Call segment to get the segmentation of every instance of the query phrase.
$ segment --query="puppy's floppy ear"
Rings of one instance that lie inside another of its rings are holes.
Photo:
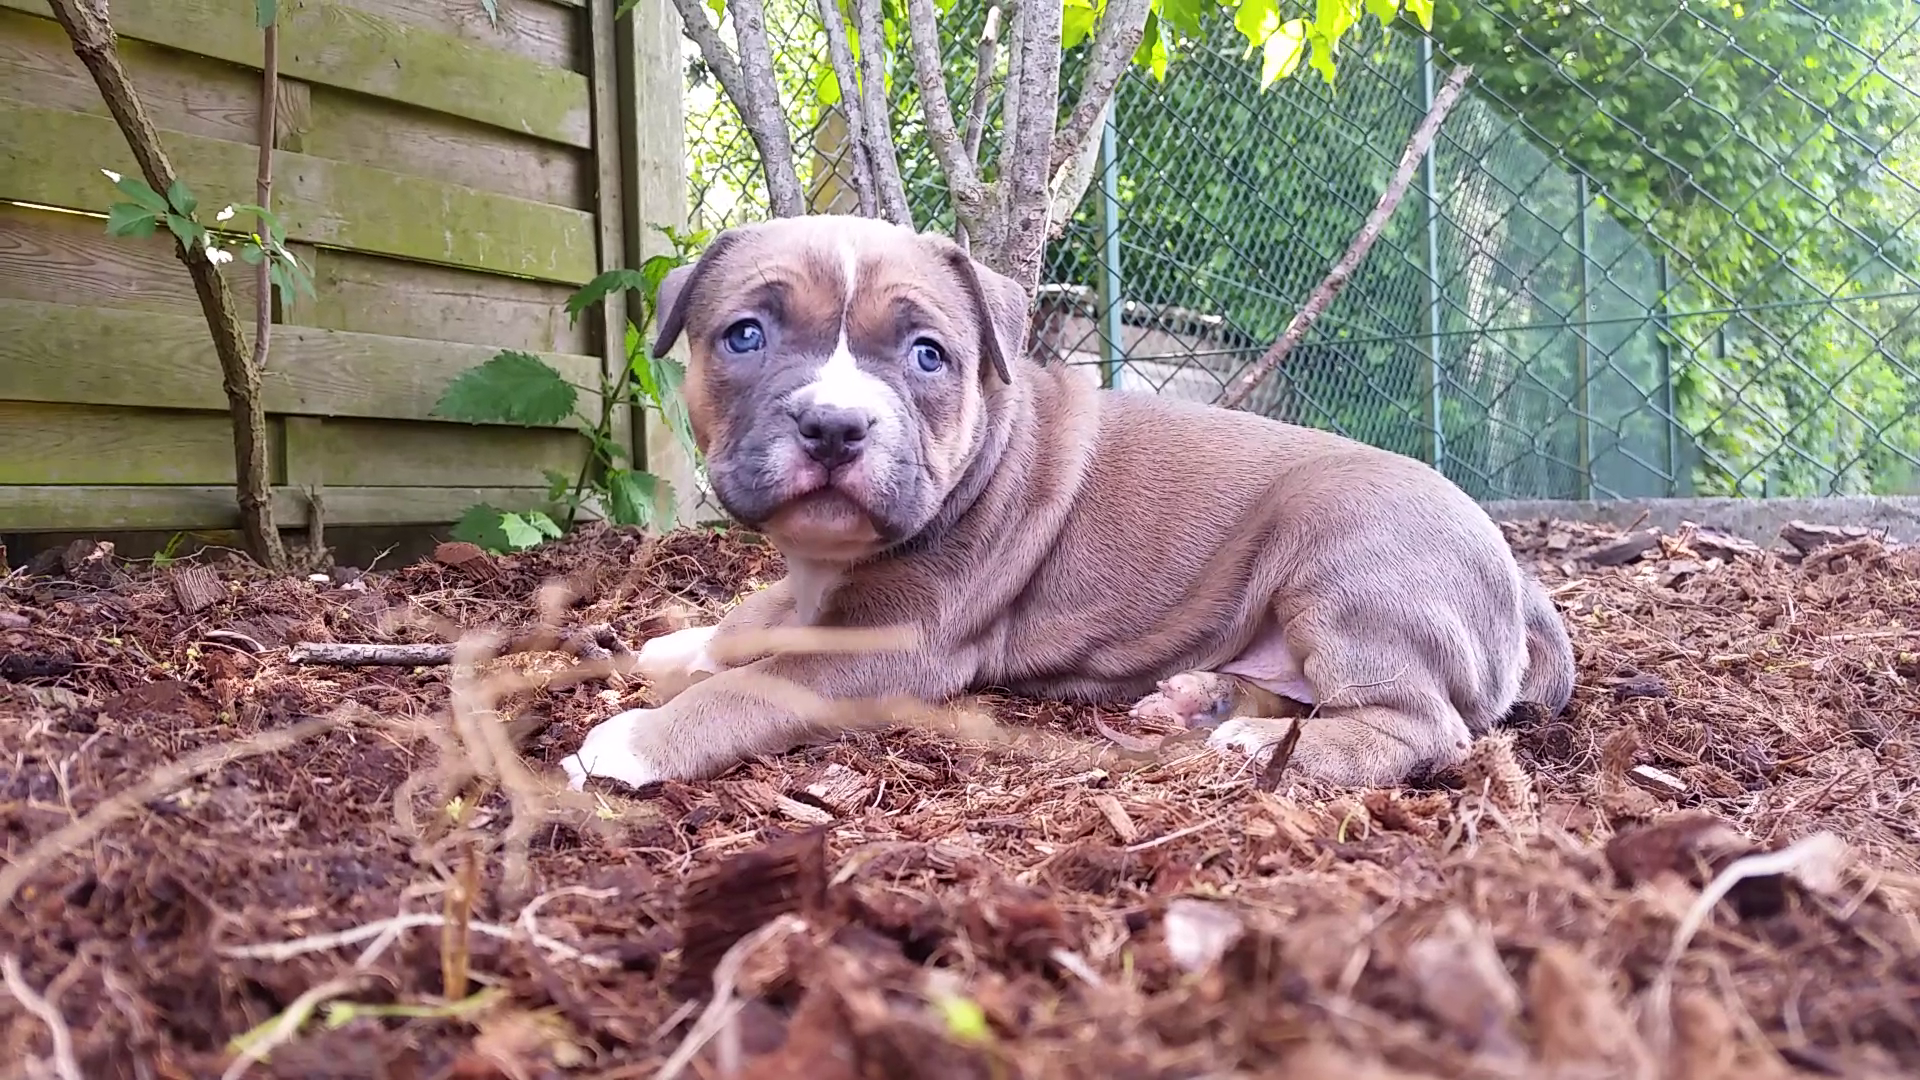
[[[948,241],[940,246],[942,253],[967,288],[979,315],[985,357],[1004,384],[1012,385],[1012,366],[1024,359],[1029,323],[1029,308],[1026,290],[1013,280],[979,263],[954,243]]]
[[[665,275],[658,288],[655,306],[658,328],[651,354],[656,358],[664,357],[672,348],[684,330],[687,304],[708,272],[728,246],[737,240],[737,230],[730,229],[720,233],[694,261],[674,268]]]

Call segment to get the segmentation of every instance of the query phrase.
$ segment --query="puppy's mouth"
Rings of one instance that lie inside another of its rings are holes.
[[[814,486],[786,500],[769,517],[764,526],[765,531],[801,549],[815,551],[825,558],[839,554],[850,556],[862,554],[882,540],[874,516],[857,498],[830,481],[822,479]]]

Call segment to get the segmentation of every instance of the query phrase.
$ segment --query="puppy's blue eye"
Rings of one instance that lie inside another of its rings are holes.
[[[765,347],[765,337],[763,328],[757,321],[750,319],[743,319],[728,327],[722,339],[728,351],[735,354],[744,354],[759,351]]]
[[[920,339],[913,344],[911,351],[913,359],[922,371],[932,373],[939,371],[946,363],[946,357],[938,345],[927,339]]]

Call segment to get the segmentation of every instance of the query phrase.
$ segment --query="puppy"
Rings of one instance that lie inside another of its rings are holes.
[[[1575,671],[1567,631],[1540,586],[1520,570],[1495,523],[1463,492],[1426,464],[1322,431],[1158,396],[1099,390],[1061,365],[1042,367],[1028,358],[1026,293],[945,238],[870,219],[816,215],[728,229],[660,286],[657,356],[688,338],[685,403],[718,500],[732,518],[767,537],[786,556],[787,578],[742,600],[719,624],[649,641],[640,658],[663,703],[606,719],[563,764],[576,789],[594,774],[633,784],[710,777],[752,756],[782,753],[818,736],[823,703],[904,696],[932,703],[989,687],[1049,700],[1123,703],[1212,729],[1209,744],[1259,754],[1308,709],[1291,767],[1338,785],[1389,785],[1454,764],[1521,700],[1557,715],[1570,697]],[[727,642],[779,627],[872,628],[910,626],[917,640],[895,651],[729,654]]]

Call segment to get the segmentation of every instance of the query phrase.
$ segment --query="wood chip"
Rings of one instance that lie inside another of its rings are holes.
[[[849,816],[859,813],[871,798],[876,786],[872,778],[838,763],[830,763],[801,782],[799,790],[816,802],[841,816]]]
[[[1663,794],[1674,795],[1685,794],[1688,790],[1687,784],[1675,775],[1649,765],[1636,765],[1627,773],[1631,778],[1648,788]]]
[[[1661,535],[1656,528],[1633,533],[1616,542],[1592,549],[1581,556],[1582,561],[1595,566],[1620,566],[1637,560],[1646,554],[1659,548]]]
[[[190,617],[225,598],[227,591],[218,575],[211,568],[200,565],[176,567],[169,575],[169,586],[181,613]]]
[[[1817,525],[1795,519],[1780,529],[1780,536],[1804,556],[1828,545],[1866,539],[1880,534],[1878,530],[1852,526]]]
[[[1138,840],[1139,832],[1137,827],[1118,800],[1112,794],[1102,793],[1095,796],[1095,803],[1119,839],[1124,844],[1131,844]]]

